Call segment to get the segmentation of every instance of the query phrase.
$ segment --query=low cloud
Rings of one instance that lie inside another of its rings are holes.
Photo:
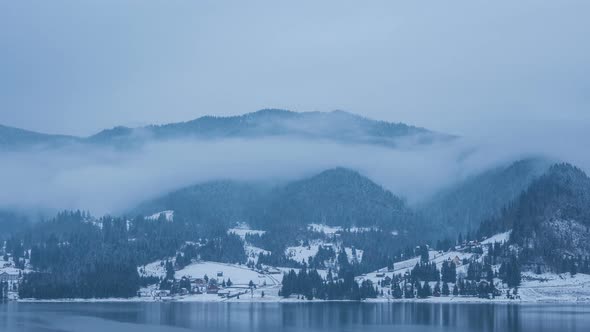
[[[375,145],[353,144],[340,144],[329,141],[284,138],[201,140],[181,140],[149,143],[135,150],[120,150],[104,147],[72,146],[59,149],[4,153],[0,155],[3,171],[0,176],[3,189],[0,193],[0,206],[25,210],[35,209],[53,211],[63,209],[80,209],[89,210],[96,215],[121,213],[144,201],[185,186],[216,179],[230,179],[248,181],[291,180],[309,176],[326,169],[340,166],[355,169],[396,194],[404,197],[411,203],[419,202],[438,190],[490,168],[505,164],[526,157],[538,156],[571,162],[587,171],[590,166],[590,159],[578,148],[583,136],[581,131],[567,130],[558,135],[537,134],[517,135],[506,134],[486,139],[459,139],[427,145],[404,146],[394,149]]]

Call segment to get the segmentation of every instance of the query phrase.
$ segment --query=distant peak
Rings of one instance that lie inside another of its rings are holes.
[[[122,126],[117,126],[110,129],[105,129],[96,134],[95,136],[112,135],[118,136],[119,135],[126,135],[132,132],[133,130],[134,129],[128,127]]]
[[[283,109],[274,109],[270,108],[268,109],[263,109],[253,112],[244,114],[246,115],[244,116],[253,115],[263,115],[261,116],[270,115],[288,115],[299,114],[296,112]]]
[[[343,167],[337,167],[325,170],[318,174],[319,175],[360,175],[358,172],[349,168]]]
[[[587,177],[586,173],[579,168],[568,163],[558,163],[551,166],[548,172],[549,175],[554,176],[561,178],[585,178]]]
[[[366,179],[371,181],[357,171],[349,168],[341,167],[337,167],[329,169],[320,172],[311,178],[319,179],[323,178],[324,179],[350,179],[348,180],[357,179]]]

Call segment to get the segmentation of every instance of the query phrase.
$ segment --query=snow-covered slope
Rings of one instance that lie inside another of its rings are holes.
[[[146,219],[151,220],[159,220],[160,216],[163,215],[166,221],[170,222],[173,221],[174,217],[174,211],[170,210],[165,210],[167,211],[162,211],[154,214],[150,216],[146,217]]]
[[[280,283],[275,278],[269,275],[262,274],[255,271],[244,266],[232,264],[228,264],[212,262],[200,262],[191,264],[176,272],[176,277],[181,278],[179,277],[187,276],[193,278],[202,278],[206,275],[210,278],[216,278],[220,280],[224,280],[231,279],[234,285],[248,285],[250,281],[257,285],[274,285]],[[223,274],[218,277],[218,273]]]
[[[266,233],[265,231],[261,230],[257,230],[251,229],[251,228],[248,224],[244,223],[238,223],[235,227],[231,228],[228,230],[228,234],[232,234],[232,233],[239,236],[244,240],[247,234],[248,235],[262,235]]]

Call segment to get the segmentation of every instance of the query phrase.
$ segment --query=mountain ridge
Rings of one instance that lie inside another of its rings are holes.
[[[529,158],[515,161],[509,164],[491,168],[468,178],[440,191],[426,201],[418,205],[416,209],[420,210],[433,225],[452,233],[467,233],[477,231],[481,223],[487,220],[498,216],[504,207],[517,198],[536,179],[546,172],[551,165],[549,161],[542,158]]]
[[[152,140],[163,140],[188,138],[209,139],[234,138],[291,137],[313,139],[324,139],[347,143],[374,144],[391,147],[397,146],[399,140],[406,138],[417,138],[418,143],[426,144],[439,140],[449,140],[455,136],[434,132],[423,128],[400,123],[395,123],[370,119],[362,116],[342,111],[322,112],[297,112],[279,109],[263,109],[258,111],[234,116],[203,116],[189,121],[156,125],[149,125],[135,128],[122,126],[102,130],[95,134],[86,137],[46,134],[0,125],[0,146],[8,147],[15,146],[45,145],[74,143],[131,147]]]
[[[269,186],[263,186],[259,184],[225,180],[202,183],[180,189],[150,201],[142,203],[131,212],[149,215],[164,210],[181,209],[174,215],[189,220],[198,220],[205,216],[210,220],[227,224],[240,221],[246,222],[254,226],[266,228],[284,224],[299,224],[303,226],[314,223],[343,226],[379,226],[388,229],[396,229],[403,226],[402,221],[411,216],[411,212],[402,199],[354,170],[338,167],[323,171],[302,179]]]
[[[530,264],[537,264],[541,262],[558,271],[572,271],[572,266],[576,264],[580,265],[584,258],[590,256],[590,178],[580,169],[568,163],[560,163],[552,165],[547,172],[537,179],[512,203],[505,208],[500,216],[489,220],[482,224],[480,234],[489,234],[499,230],[512,230],[510,242],[520,248],[520,254],[522,259]],[[569,265],[564,268],[562,264],[565,258]]]

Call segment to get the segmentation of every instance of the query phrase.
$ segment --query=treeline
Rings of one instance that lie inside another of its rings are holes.
[[[7,298],[9,289],[9,285],[8,282],[4,281],[5,282],[0,282],[0,300],[4,300]]]
[[[590,229],[590,180],[583,171],[569,164],[558,164],[553,166],[544,174],[537,179],[513,202],[507,205],[501,212],[499,217],[485,221],[481,226],[479,236],[487,236],[512,229],[510,243],[517,245],[522,249],[519,255],[520,262],[526,265],[533,271],[539,272],[550,271],[560,273],[569,272],[573,274],[582,271],[588,271],[588,256],[590,252],[588,229]],[[578,253],[583,255],[572,255],[570,253]]]
[[[351,270],[355,276],[385,267],[393,268],[394,262],[400,260],[404,257],[410,257],[414,254],[411,248],[412,240],[408,236],[397,236],[388,231],[377,229],[358,231],[343,230],[337,237],[318,232],[311,231],[306,227],[291,225],[286,228],[275,229],[271,228],[261,235],[257,234],[247,234],[245,238],[248,242],[271,253],[258,255],[258,265],[277,266],[294,268],[323,269],[330,267],[326,264],[336,262],[339,268]],[[330,246],[320,246],[316,255],[305,259],[305,261],[296,261],[285,255],[285,249],[289,246],[307,246],[315,240],[327,243],[338,243],[340,247],[350,248],[354,251],[363,250],[362,260],[355,259],[355,253],[349,258],[342,252],[337,252]],[[255,266],[252,262],[249,266]]]
[[[182,248],[177,259],[177,268],[181,268],[195,259],[200,258],[231,263],[245,263],[244,242],[235,235],[228,235],[225,231],[213,230],[203,231],[195,224],[174,221],[148,220],[142,217],[135,218],[131,221],[121,218],[105,217],[101,219],[92,219],[88,214],[78,211],[61,212],[51,220],[36,224],[28,230],[10,239],[10,252],[15,258],[27,256],[30,248],[30,263],[35,272],[25,274],[19,289],[20,298],[88,298],[129,297],[136,296],[140,286],[156,280],[146,280],[138,275],[137,267],[161,258],[174,256]],[[203,239],[198,245],[185,245],[189,241]]]
[[[24,298],[35,298],[44,299],[57,298],[128,297],[135,296],[139,287],[139,276],[137,270],[138,263],[133,246],[126,238],[126,224],[125,220],[106,218],[102,220],[102,230],[89,223],[83,223],[80,214],[72,213],[62,213],[56,217],[56,222],[60,222],[60,218],[76,220],[81,227],[65,236],[59,236],[53,233],[44,241],[31,245],[31,265],[37,271],[25,274],[19,289],[19,297]]]
[[[412,257],[414,254],[411,248],[418,239],[413,233],[409,233],[395,236],[392,232],[378,229],[373,229],[361,232],[343,231],[340,235],[340,241],[344,247],[356,248],[363,250],[363,259],[357,264],[356,269],[358,275],[386,267],[393,268],[394,262],[400,260],[404,257]]]
[[[293,270],[291,270],[283,276],[282,286],[280,290],[279,295],[286,298],[296,295],[309,300],[317,299],[326,300],[351,300],[358,301],[369,298],[376,298],[378,294],[377,289],[370,280],[365,280],[359,285],[354,279],[353,273],[346,273],[344,277],[340,279],[335,279],[330,270],[324,280],[315,269],[307,271],[307,269],[301,269],[298,274]]]
[[[204,244],[197,249],[197,253],[199,254],[200,258],[204,260],[228,263],[246,263],[246,255],[244,249],[244,243],[238,235],[224,233],[212,238],[204,240]]]
[[[301,243],[306,244],[313,240],[323,240],[328,241],[332,240],[322,234],[309,231],[306,226],[293,224],[289,225],[270,225],[264,234],[246,234],[245,240],[254,246],[261,248],[270,252],[269,254],[261,254],[258,258],[258,264],[262,265],[288,267],[295,268],[303,268],[304,262],[294,260],[285,255],[285,251],[287,247],[300,245]]]

